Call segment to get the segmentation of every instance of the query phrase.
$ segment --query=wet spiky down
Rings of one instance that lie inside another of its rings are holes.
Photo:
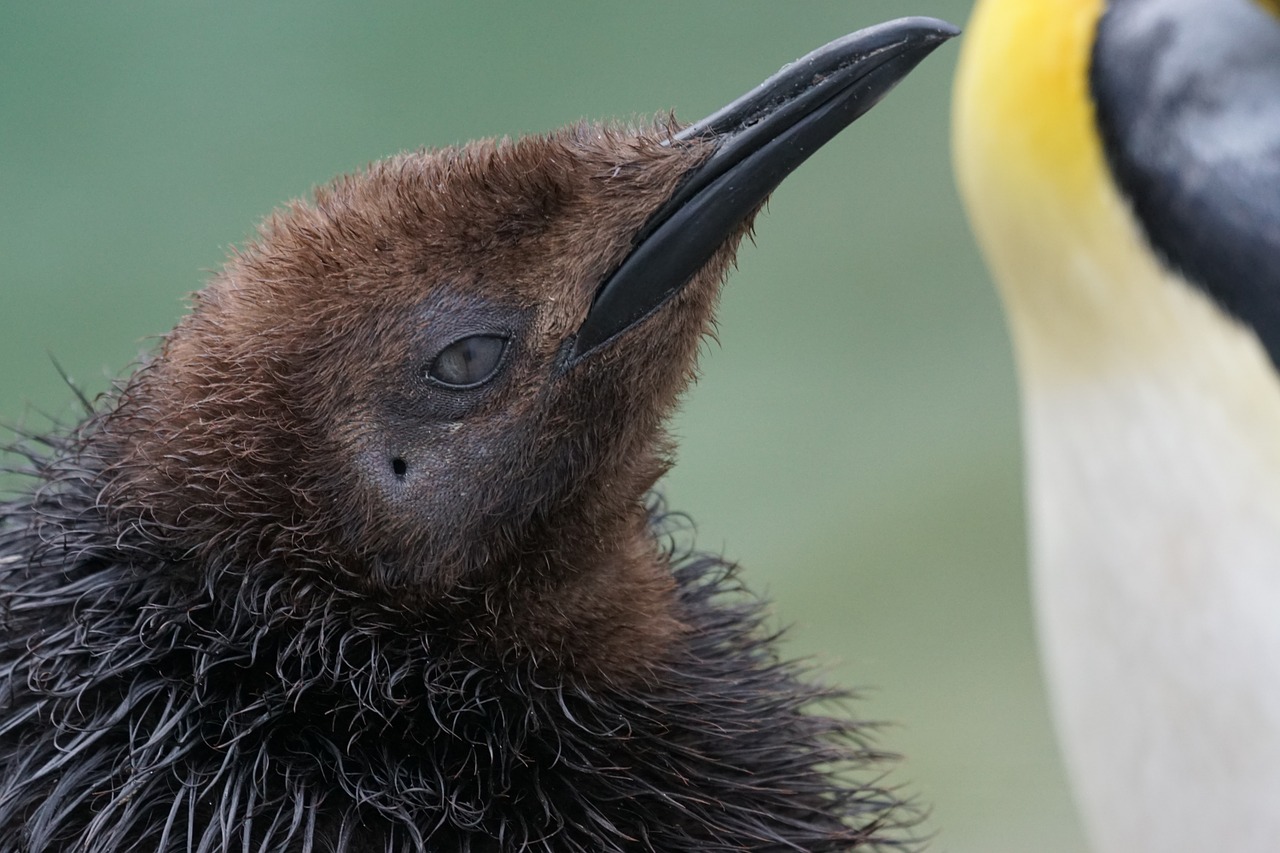
[[[0,508],[0,852],[149,851],[835,851],[902,843],[911,811],[877,783],[882,760],[859,725],[832,713],[840,696],[779,657],[759,601],[742,590],[732,565],[676,547],[670,518],[648,497],[671,452],[663,425],[688,379],[744,225],[682,292],[600,354],[568,370],[560,358],[601,277],[618,262],[646,218],[705,154],[697,142],[672,145],[670,124],[635,131],[584,126],[546,137],[403,155],[338,182],[271,219],[259,240],[232,258],[155,355],[74,430],[21,443],[25,490]],[[483,388],[422,385],[421,366],[444,343],[477,330],[506,339],[506,359]]]

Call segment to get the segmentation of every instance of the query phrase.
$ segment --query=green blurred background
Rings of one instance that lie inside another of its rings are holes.
[[[958,46],[944,46],[879,107],[801,168],[775,195],[725,294],[719,332],[676,426],[682,453],[666,487],[672,505],[697,519],[700,545],[744,563],[753,586],[772,595],[778,622],[792,624],[788,653],[817,656],[840,682],[865,688],[860,714],[892,722],[882,742],[906,756],[894,777],[930,806],[935,851],[1081,851],[1082,847],[1053,744],[1038,676],[1026,587],[1015,377],[998,303],[968,233],[953,186],[947,148],[949,88]],[[75,412],[51,355],[89,392],[101,391],[182,314],[185,298],[270,209],[336,174],[402,149],[547,130],[583,117],[645,118],[665,109],[694,121],[750,88],[785,62],[857,27],[911,12],[965,21],[968,0],[648,3],[433,4],[404,1],[350,3],[8,3],[0,19],[0,419],[36,427]]]

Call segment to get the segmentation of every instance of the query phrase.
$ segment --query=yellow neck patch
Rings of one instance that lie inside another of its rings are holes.
[[[1258,3],[1265,9],[1269,11],[1278,18],[1280,18],[1280,0],[1257,0]]]
[[[962,56],[956,83],[956,143],[958,157],[997,157],[1011,182],[1053,180],[1059,197],[1072,200],[1096,187],[1103,156],[1095,128],[1093,103],[1087,84],[1094,35],[1106,0],[979,0],[962,41]]]
[[[1245,404],[1254,399],[1275,402],[1275,416],[1253,419],[1280,437],[1280,392],[1274,367],[1255,334],[1220,310],[1205,294],[1168,269],[1155,254],[1112,177],[1095,124],[1095,110],[1088,79],[1094,40],[1106,0],[978,0],[963,45],[955,98],[955,168],[970,220],[1000,290],[1009,316],[1021,375],[1029,394],[1071,392],[1108,383],[1155,377],[1184,396],[1219,400],[1231,388]],[[1280,468],[1280,438],[1275,439],[1277,472]]]

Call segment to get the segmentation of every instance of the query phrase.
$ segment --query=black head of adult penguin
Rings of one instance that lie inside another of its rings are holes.
[[[730,568],[714,558],[674,556],[646,497],[670,456],[663,424],[686,384],[738,242],[768,193],[801,161],[874,103],[955,30],[933,19],[906,19],[853,34],[813,53],[699,125],[633,129],[583,124],[543,137],[400,155],[336,182],[274,216],[197,297],[192,311],[100,412],[32,458],[35,489],[0,509],[0,850],[839,850],[889,839],[902,811],[889,793],[851,781],[844,771],[875,759],[853,723],[807,713],[825,691],[776,658],[756,605],[738,596]]]

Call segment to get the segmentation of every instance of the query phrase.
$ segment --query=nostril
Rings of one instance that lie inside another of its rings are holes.
[[[391,460],[391,465],[394,475],[399,479],[403,479],[407,472],[407,464],[404,459],[396,457]]]

